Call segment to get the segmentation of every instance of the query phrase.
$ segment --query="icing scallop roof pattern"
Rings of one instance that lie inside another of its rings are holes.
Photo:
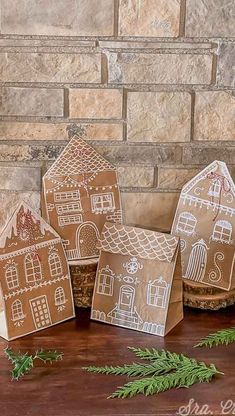
[[[178,243],[178,239],[170,235],[126,226],[116,224],[106,223],[103,229],[99,244],[100,249],[116,254],[128,255],[133,256],[137,256],[145,259],[171,262],[176,250]]]
[[[94,173],[107,170],[115,170],[114,166],[110,163],[104,158],[93,148],[87,143],[83,140],[77,137],[73,137],[70,141],[61,154],[45,175],[48,178],[56,176],[73,175],[85,173]]]

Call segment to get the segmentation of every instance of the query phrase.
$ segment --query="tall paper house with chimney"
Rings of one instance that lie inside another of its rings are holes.
[[[184,186],[181,193],[172,228],[172,234],[180,237],[181,241],[182,268],[184,279],[202,283],[222,289],[226,290],[230,290],[235,287],[235,270],[234,266],[235,254],[235,186],[227,167],[225,163],[220,161],[214,161],[191,180]]]
[[[98,257],[97,241],[100,236],[101,231],[106,220],[113,222],[122,222],[122,215],[120,197],[116,169],[93,148],[88,143],[76,136],[74,136],[59,157],[47,172],[43,178],[43,203],[42,205],[44,218],[49,222],[62,238],[68,261],[96,257]]]
[[[8,341],[48,327],[74,317],[74,309],[70,278],[69,270],[61,238],[50,226],[25,203],[21,202],[0,236],[0,335]]]

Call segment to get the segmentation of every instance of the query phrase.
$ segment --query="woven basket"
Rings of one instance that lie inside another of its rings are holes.
[[[72,285],[73,289],[74,301],[76,307],[81,307],[86,308],[91,307],[94,287],[97,267],[98,263],[98,259],[91,259],[87,260],[83,260],[76,262],[70,262],[70,270]]]
[[[186,282],[184,279],[184,305],[190,307],[209,310],[213,310],[215,311],[226,307],[235,304],[235,289],[230,291],[225,291],[223,290],[187,280]]]

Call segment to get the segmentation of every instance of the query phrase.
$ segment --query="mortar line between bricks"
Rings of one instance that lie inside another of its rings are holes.
[[[134,148],[138,147],[141,148],[151,148],[155,149],[157,148],[161,149],[162,148],[181,149],[192,148],[196,149],[201,148],[224,149],[226,144],[226,147],[235,148],[235,141],[223,141],[217,142],[205,141],[181,142],[126,142],[119,140],[96,140],[85,140],[91,144],[95,147],[107,146],[111,148],[119,147]],[[45,138],[44,140],[27,140],[17,139],[11,140],[8,139],[4,140],[0,139],[0,145],[11,146],[19,146],[26,145],[30,147],[38,146],[43,147],[54,145],[58,147],[64,146],[68,143],[69,139],[53,140],[49,140]],[[181,164],[180,162],[175,164]]]
[[[191,143],[194,139],[194,131],[195,115],[195,102],[196,96],[195,92],[192,92],[191,95],[191,121],[190,138]]]
[[[197,37],[191,36],[187,36],[176,38],[172,37],[142,36],[98,36],[100,35],[92,36],[74,36],[52,35],[37,35],[33,34],[29,35],[9,34],[0,34],[0,39],[30,40],[53,40],[58,41],[63,40],[68,41],[97,41],[113,41],[117,40],[122,41],[128,40],[131,41],[140,40],[152,42],[156,41],[169,42],[176,41],[189,42],[187,41],[196,42],[215,42],[221,40],[227,42],[235,42],[235,36],[225,37],[227,36],[201,36]]]
[[[114,36],[117,37],[118,37],[119,27],[119,0],[114,0]]]
[[[186,14],[186,0],[181,0],[180,5],[180,10],[179,27],[179,37],[183,37],[185,36],[185,32]]]
[[[64,91],[64,110],[63,108],[64,114],[64,118],[67,119],[69,118],[69,110],[70,112],[69,107],[69,89],[65,88]]]
[[[71,83],[50,83],[16,82],[0,82],[0,87],[10,88],[14,88],[39,89],[43,88],[50,89],[76,88],[93,89],[121,89],[124,87],[132,90],[139,91],[153,89],[157,91],[170,91],[172,90],[178,92],[184,91],[201,90],[221,91],[230,90],[235,90],[234,86],[215,85],[209,84],[166,84],[148,83],[150,84],[142,83],[138,84],[134,83],[123,83],[117,84],[113,83],[103,84]]]

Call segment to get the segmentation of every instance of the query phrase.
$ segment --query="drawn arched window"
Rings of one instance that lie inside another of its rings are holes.
[[[231,242],[232,232],[232,224],[225,220],[220,220],[215,223],[215,224],[212,237],[212,240],[219,241],[226,243],[230,243]]]
[[[188,235],[190,235],[194,233],[197,221],[196,217],[192,214],[188,212],[184,212],[179,216],[178,223],[176,229],[176,231],[184,233]]]
[[[147,293],[147,303],[148,305],[157,307],[164,308],[167,306],[168,294],[170,285],[161,277],[160,278],[153,281],[148,284]]]
[[[55,305],[57,306],[64,305],[66,302],[65,293],[63,288],[62,287],[58,287],[55,291]]]
[[[221,185],[220,181],[216,180],[213,180],[210,186],[208,193],[209,196],[215,197],[219,197],[221,189]]]
[[[49,262],[50,272],[51,276],[57,276],[62,274],[62,266],[60,258],[58,254],[54,252],[49,255]]]
[[[25,266],[26,278],[27,282],[36,282],[42,280],[42,273],[40,261],[38,256],[37,253],[29,253],[25,258]]]
[[[20,300],[15,300],[12,305],[11,310],[12,308],[12,320],[15,321],[22,319],[25,317],[23,313],[23,309],[22,304]]]
[[[10,264],[12,265],[8,265],[5,271],[5,276],[8,288],[10,290],[19,286],[18,272],[17,268],[15,264]]]
[[[106,266],[106,267],[101,269],[98,276],[98,280],[97,293],[110,296],[113,294],[114,275],[115,275],[113,271],[108,267],[110,266]]]

